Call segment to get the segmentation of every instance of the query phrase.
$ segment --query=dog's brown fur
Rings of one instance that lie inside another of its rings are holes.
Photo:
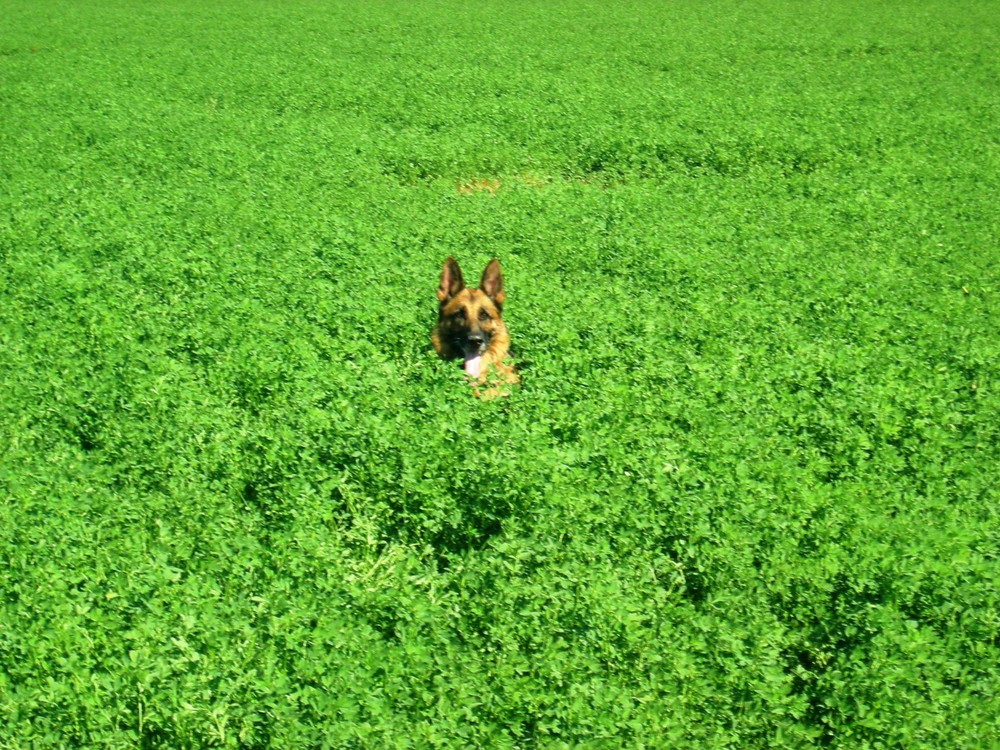
[[[442,267],[437,295],[439,302],[439,316],[431,338],[436,352],[444,359],[464,358],[473,352],[481,352],[481,363],[479,375],[474,381],[476,395],[488,398],[506,394],[501,385],[519,383],[519,378],[511,364],[505,361],[509,345],[509,334],[501,316],[505,295],[499,262],[495,258],[486,265],[478,289],[466,289],[460,268],[453,258],[448,257]],[[499,385],[489,387],[481,393],[478,386],[493,380],[499,381]]]

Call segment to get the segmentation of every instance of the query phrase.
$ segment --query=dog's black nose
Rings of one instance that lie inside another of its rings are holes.
[[[468,335],[469,342],[473,344],[480,345],[485,341],[484,335],[481,333],[477,333],[473,332]]]

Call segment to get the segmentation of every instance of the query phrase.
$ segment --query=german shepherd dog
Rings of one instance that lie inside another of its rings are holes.
[[[490,387],[480,394],[478,386],[486,383],[491,370],[494,378],[504,384],[513,384],[520,381],[511,364],[504,361],[509,347],[509,335],[501,316],[505,296],[500,266],[496,259],[492,259],[485,268],[478,289],[466,289],[460,268],[453,258],[448,257],[442,267],[437,295],[439,302],[439,317],[431,336],[434,349],[444,359],[462,358],[465,371],[476,386],[475,395],[489,398],[507,394],[497,387]]]

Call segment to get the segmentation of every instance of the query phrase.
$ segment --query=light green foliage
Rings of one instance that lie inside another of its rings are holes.
[[[483,2],[479,0],[227,2],[2,0],[0,31],[0,747],[446,748],[988,748],[1000,745],[1000,496],[1000,309],[998,305],[1000,16],[991,2]],[[473,400],[458,365],[438,361],[429,347],[438,269],[453,254],[473,278],[491,256],[502,260],[508,297],[505,313],[524,383],[508,399]]]

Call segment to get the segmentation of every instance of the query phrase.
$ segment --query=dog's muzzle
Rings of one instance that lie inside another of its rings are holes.
[[[463,352],[464,364],[465,371],[470,377],[477,378],[480,376],[482,355],[486,350],[488,342],[487,337],[480,333],[472,332],[461,343],[461,348]]]
[[[473,353],[483,353],[487,346],[487,341],[485,336],[481,333],[470,333],[464,342],[463,349],[466,354]]]

